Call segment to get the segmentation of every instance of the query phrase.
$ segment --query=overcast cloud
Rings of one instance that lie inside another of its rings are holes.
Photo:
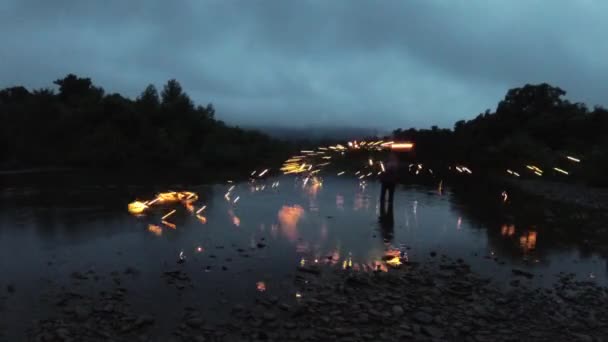
[[[167,79],[176,78],[197,104],[215,103],[219,119],[238,124],[323,125],[343,125],[378,128],[450,126],[458,119],[469,119],[488,108],[493,109],[509,88],[529,83],[547,82],[564,88],[572,101],[606,105],[608,101],[608,20],[608,0],[442,0],[208,0],[173,1],[143,0],[39,0],[1,0],[0,5],[0,87],[24,85],[30,88],[50,86],[52,81],[69,73],[90,77],[108,92],[119,92],[135,98],[150,82],[161,88]]]

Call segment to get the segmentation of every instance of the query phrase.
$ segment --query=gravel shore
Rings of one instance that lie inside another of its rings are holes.
[[[608,290],[591,282],[576,282],[572,275],[562,274],[552,289],[533,288],[530,284],[533,274],[514,269],[511,281],[501,284],[479,277],[463,261],[437,257],[422,264],[405,263],[389,272],[366,273],[318,266],[299,268],[294,277],[294,293],[288,299],[263,295],[244,304],[232,303],[230,319],[218,324],[201,313],[204,308],[184,307],[181,322],[168,332],[155,329],[162,318],[134,312],[130,308],[128,291],[118,286],[92,297],[65,289],[56,299],[54,317],[36,322],[28,334],[28,339],[34,341],[327,341],[603,341],[608,335]],[[188,275],[178,269],[162,274],[179,284],[188,284]],[[175,291],[191,291],[186,285]]]

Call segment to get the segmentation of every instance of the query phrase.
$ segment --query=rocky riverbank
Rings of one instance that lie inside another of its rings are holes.
[[[437,257],[423,264],[404,263],[399,268],[384,272],[365,273],[326,267],[300,268],[294,278],[294,291],[289,297],[261,296],[249,303],[231,303],[232,314],[228,320],[218,323],[204,314],[204,308],[184,306],[181,322],[171,329],[158,329],[162,318],[134,312],[129,303],[129,292],[119,286],[92,296],[64,289],[56,298],[54,315],[35,324],[28,334],[31,341],[302,341],[394,341],[399,340],[436,341],[603,341],[608,334],[608,291],[592,282],[578,282],[570,275],[562,274],[552,289],[533,288],[529,282],[535,275],[514,269],[510,283],[501,284],[479,277],[463,261]],[[163,275],[181,284],[188,281],[188,274],[177,270]]]

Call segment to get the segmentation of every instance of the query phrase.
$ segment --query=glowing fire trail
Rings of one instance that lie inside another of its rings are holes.
[[[175,209],[171,211],[162,217],[161,220],[164,220],[172,215],[177,211]]]

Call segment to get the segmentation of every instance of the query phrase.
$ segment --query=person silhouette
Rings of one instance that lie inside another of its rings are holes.
[[[390,154],[386,163],[385,171],[380,175],[381,186],[380,203],[382,207],[384,207],[386,196],[387,191],[388,193],[388,203],[391,208],[393,203],[394,197],[394,193],[397,180],[398,170],[399,166],[399,162],[396,154],[394,152]]]

